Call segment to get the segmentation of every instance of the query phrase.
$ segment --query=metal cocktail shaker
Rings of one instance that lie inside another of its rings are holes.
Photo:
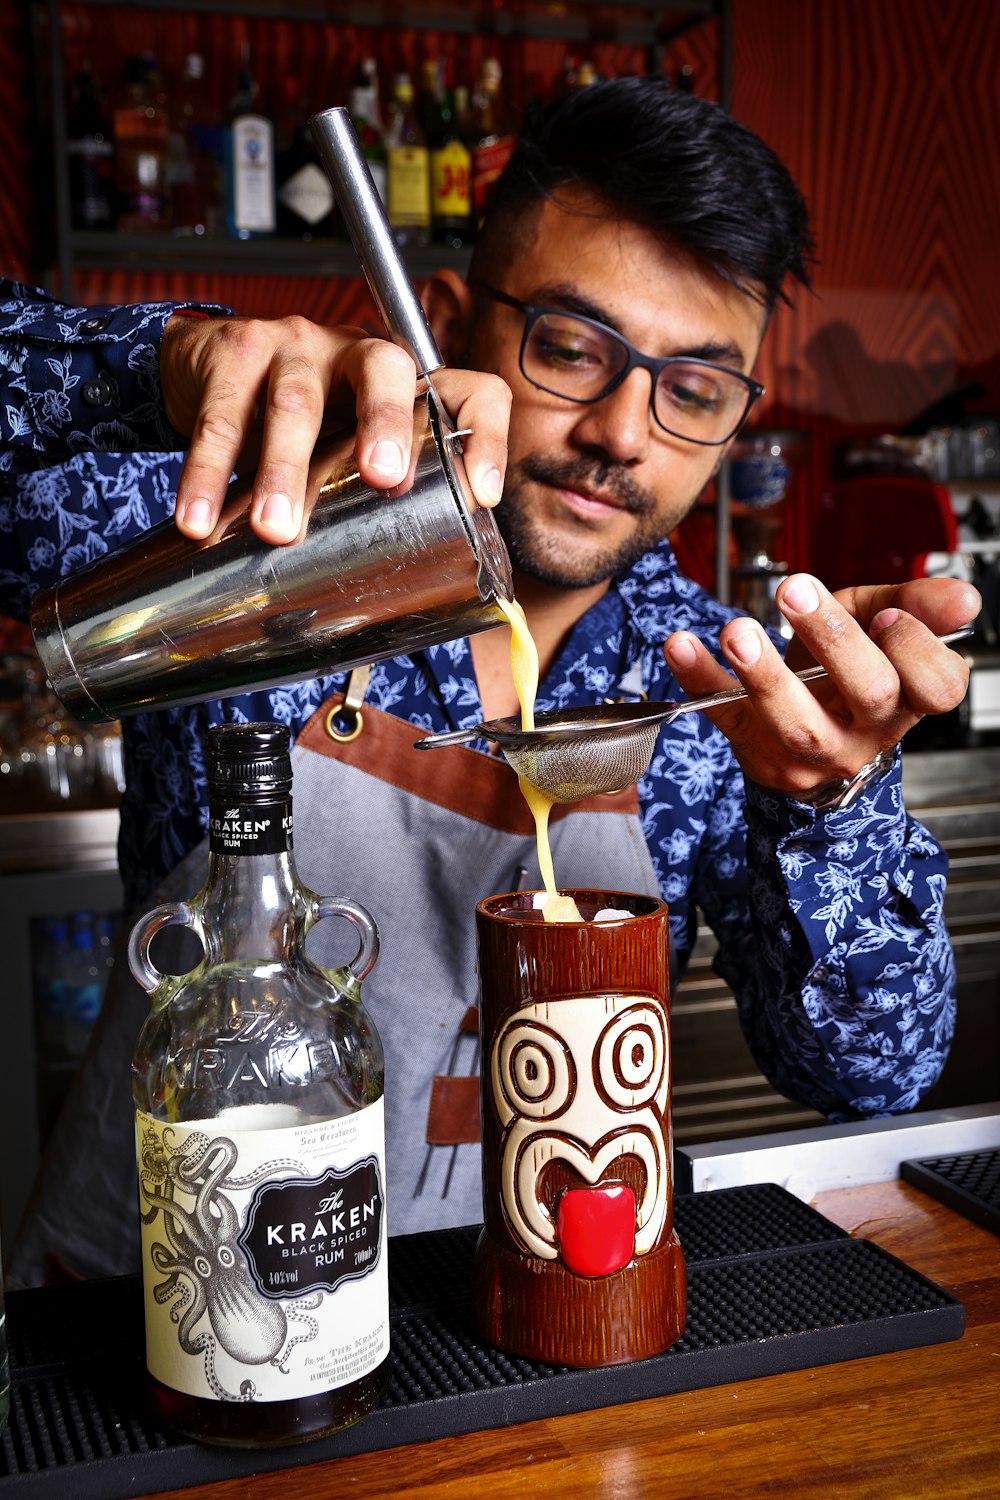
[[[469,488],[461,456],[461,440],[429,381],[414,411],[414,440],[408,477],[391,492],[375,492],[362,482],[354,464],[354,434],[319,444],[310,467],[305,536],[292,545],[275,547],[259,540],[249,527],[250,483],[236,481],[214,534],[201,543],[184,538],[170,521],[36,597],[31,615],[36,647],[54,690],[77,719],[90,721],[267,687],[404,654],[502,623],[497,597],[512,598],[510,562],[491,512],[478,506]],[[410,352],[423,376],[442,365],[439,353],[399,257],[347,112],[336,108],[312,119],[312,131],[381,314],[394,341]]]

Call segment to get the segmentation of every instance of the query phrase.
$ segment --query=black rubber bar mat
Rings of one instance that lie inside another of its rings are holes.
[[[499,1426],[955,1339],[964,1331],[964,1308],[954,1297],[870,1242],[854,1239],[775,1184],[679,1196],[675,1213],[689,1268],[687,1331],[671,1350],[653,1359],[599,1370],[570,1370],[509,1357],[479,1343],[469,1328],[469,1272],[477,1231],[471,1228],[400,1237],[390,1241],[391,1334],[395,1373],[382,1405],[353,1428],[299,1447],[253,1451],[204,1447],[170,1434],[154,1423],[144,1403],[142,1310],[140,1281],[130,1278],[11,1293],[7,1321],[12,1360],[11,1416],[0,1454],[0,1494],[115,1500]]]
[[[901,1176],[966,1217],[1000,1235],[1000,1148],[990,1148],[928,1158],[906,1160],[901,1165]]]

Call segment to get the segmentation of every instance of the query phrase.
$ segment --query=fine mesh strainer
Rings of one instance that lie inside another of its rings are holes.
[[[535,731],[523,732],[517,716],[483,722],[470,728],[426,737],[415,742],[415,749],[429,749],[462,744],[481,738],[496,742],[513,770],[556,803],[570,803],[598,793],[617,791],[639,779],[649,767],[660,726],[684,714],[744,699],[747,690],[739,686],[710,695],[680,702],[613,703],[537,713]],[[813,666],[795,674],[804,682],[827,676],[825,667]],[[939,637],[944,644],[971,634],[971,627]]]

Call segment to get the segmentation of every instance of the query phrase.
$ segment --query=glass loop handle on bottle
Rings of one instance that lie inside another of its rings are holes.
[[[130,970],[137,982],[153,999],[154,1008],[165,1006],[188,980],[192,971],[179,975],[163,973],[152,963],[149,947],[158,933],[168,926],[182,926],[191,930],[207,950],[200,903],[194,902],[172,902],[155,907],[136,923],[130,934],[127,957]],[[379,933],[374,919],[364,907],[347,898],[323,896],[314,898],[307,908],[302,937],[320,920],[337,915],[353,925],[359,936],[359,947],[351,960],[337,971],[346,986],[357,987],[371,971],[379,955]]]

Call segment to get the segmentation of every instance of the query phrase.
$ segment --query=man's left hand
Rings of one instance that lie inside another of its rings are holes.
[[[970,585],[951,579],[923,579],[895,585],[855,587],[832,594],[811,575],[796,574],[782,582],[775,600],[795,632],[784,661],[760,625],[749,617],[728,621],[719,636],[724,653],[749,695],[746,700],[710,711],[710,716],[728,738],[747,777],[794,798],[831,781],[849,778],[881,752],[894,746],[922,716],[947,712],[963,701],[970,673],[963,656],[936,638],[968,625],[981,610],[981,597]],[[677,631],[665,644],[666,658],[683,690],[692,697],[733,686],[732,678],[692,634]],[[793,673],[814,662],[826,667],[829,677],[806,684]]]

